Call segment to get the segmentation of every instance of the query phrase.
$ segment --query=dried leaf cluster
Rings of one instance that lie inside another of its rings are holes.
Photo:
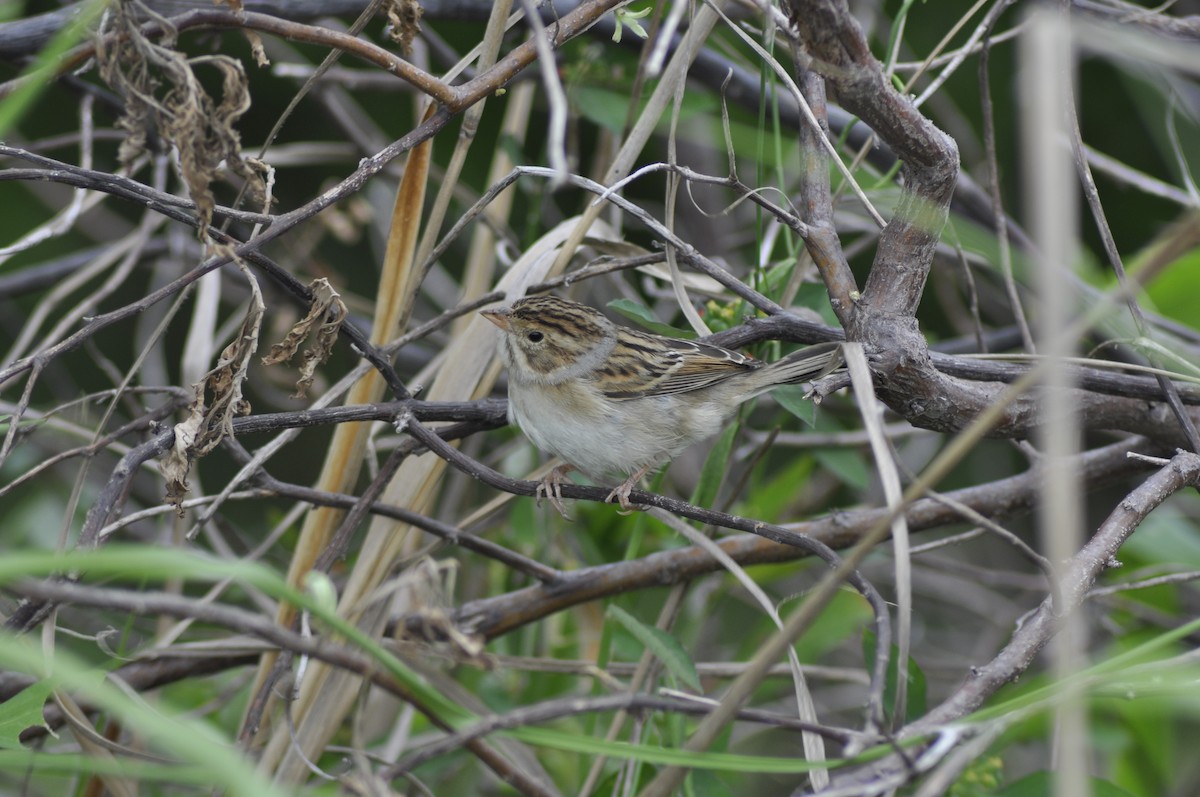
[[[124,113],[116,126],[127,133],[119,152],[120,162],[127,166],[149,149],[160,149],[153,142],[160,138],[177,155],[180,171],[201,219],[198,234],[203,240],[212,218],[215,198],[210,185],[220,177],[224,167],[242,179],[252,198],[261,203],[265,194],[261,164],[243,156],[236,123],[252,105],[244,67],[238,59],[223,54],[188,57],[177,49],[178,32],[171,21],[136,0],[121,0],[112,4],[95,37],[95,55],[100,76],[124,100]],[[217,101],[206,91],[196,73],[196,67],[212,67],[221,76],[221,100]],[[163,32],[158,42],[147,37],[140,20],[150,18]]]

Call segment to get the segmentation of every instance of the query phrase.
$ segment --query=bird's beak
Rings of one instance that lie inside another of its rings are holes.
[[[507,331],[510,325],[509,316],[511,311],[507,308],[499,308],[480,311],[480,314],[488,320],[503,330]]]

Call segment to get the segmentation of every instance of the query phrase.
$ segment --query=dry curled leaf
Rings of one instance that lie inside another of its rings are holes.
[[[267,366],[288,361],[293,357],[301,344],[312,334],[312,343],[303,353],[299,371],[300,375],[293,398],[304,398],[313,380],[316,368],[327,360],[330,355],[347,312],[344,303],[325,277],[314,280],[308,287],[313,297],[308,314],[297,322],[281,342],[273,345],[269,354],[262,358],[262,364]]]
[[[258,66],[269,66],[270,62],[266,55],[261,37],[258,32],[245,27],[242,31],[250,46],[252,55]],[[214,0],[215,5],[225,5],[235,12],[244,12],[244,0]]]
[[[255,164],[242,158],[240,138],[233,125],[251,106],[246,76],[240,62],[223,54],[189,58],[174,48],[178,33],[170,21],[138,3],[136,13],[155,20],[164,32],[158,44],[143,36],[130,1],[115,2],[97,36],[96,57],[101,78],[123,98],[125,110],[117,125],[129,134],[118,151],[121,162],[127,164],[147,149],[150,138],[154,134],[177,149],[182,176],[196,205],[200,223],[199,235],[204,238],[216,204],[210,185],[219,175],[221,164],[245,180],[253,197],[263,196],[263,180]],[[222,101],[216,102],[203,88],[193,68],[200,65],[212,66],[222,73]]]
[[[167,481],[166,500],[182,511],[181,503],[188,490],[187,478],[192,462],[213,450],[226,435],[232,435],[233,417],[249,414],[251,407],[242,393],[249,365],[257,349],[265,306],[256,280],[241,260],[234,260],[246,276],[251,289],[251,301],[238,334],[223,350],[215,367],[200,381],[193,385],[194,398],[189,407],[187,419],[175,426],[175,442],[163,459],[161,470]]]
[[[270,65],[270,60],[266,54],[262,39],[257,31],[246,29],[244,34],[251,48],[251,53],[259,67],[265,67]]]
[[[389,22],[388,35],[401,46],[402,53],[407,57],[411,52],[412,41],[420,31],[420,21],[423,11],[417,0],[390,0],[385,5],[385,9]]]
[[[174,441],[172,447],[165,454],[160,464],[160,471],[166,481],[166,489],[165,500],[176,507],[182,515],[182,502],[189,489],[187,479],[190,469],[194,444],[204,419],[204,382],[200,381],[194,386],[195,396],[188,409],[188,418],[174,426]]]

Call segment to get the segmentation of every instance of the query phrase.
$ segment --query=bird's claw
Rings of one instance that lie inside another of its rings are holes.
[[[569,472],[575,468],[565,464],[556,467],[547,474],[535,489],[535,500],[536,506],[541,507],[542,497],[546,498],[565,520],[573,521],[566,511],[563,500],[561,487],[564,479]]]
[[[629,500],[632,487],[626,482],[611,491],[605,498],[605,503],[613,503],[615,498],[621,509],[620,514],[628,514],[639,508],[632,505]]]
[[[605,503],[612,503],[615,497],[621,509],[621,514],[628,514],[641,508],[630,503],[630,496],[631,492],[649,471],[651,466],[644,466],[631,475],[623,482],[611,491],[605,499]]]

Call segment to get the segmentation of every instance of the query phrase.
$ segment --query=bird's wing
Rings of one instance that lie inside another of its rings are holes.
[[[618,343],[606,366],[600,370],[598,382],[607,398],[620,400],[690,392],[708,387],[740,374],[755,370],[763,365],[760,361],[714,345],[657,336],[621,327],[618,333]]]

